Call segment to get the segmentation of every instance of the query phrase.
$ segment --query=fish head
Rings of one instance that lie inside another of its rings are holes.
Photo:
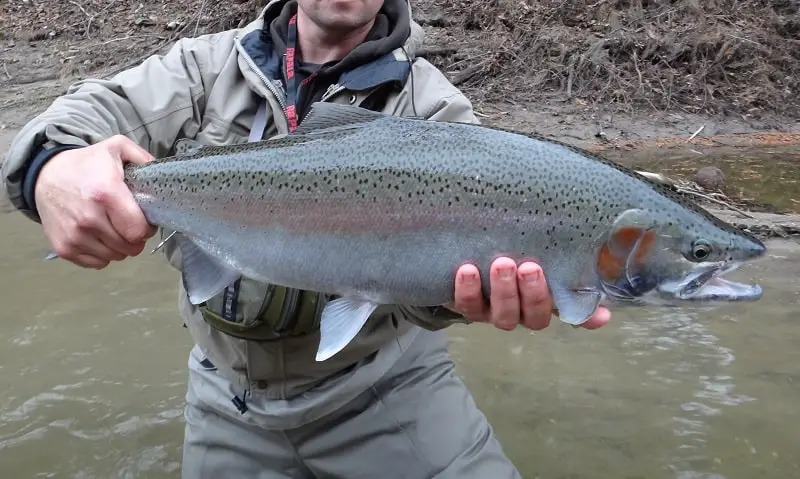
[[[693,217],[664,221],[651,217],[641,217],[634,223],[628,217],[618,220],[599,248],[597,259],[597,271],[602,291],[611,302],[646,306],[662,306],[756,300],[764,293],[760,285],[734,282],[723,277],[746,262],[762,257],[766,251],[765,245],[755,237],[715,218],[699,214]]]

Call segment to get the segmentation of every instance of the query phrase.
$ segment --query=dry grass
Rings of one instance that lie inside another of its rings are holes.
[[[770,113],[800,117],[800,0],[410,0],[418,13],[442,12],[440,19],[425,26],[440,54],[428,57],[445,71],[476,101],[503,99],[508,101],[563,100],[628,110],[639,109],[736,114],[755,117]],[[231,2],[192,0],[64,0],[57,8],[48,0],[0,0],[0,83],[23,84],[54,76],[107,73],[132,65],[181,37],[241,26],[252,19],[267,0],[238,0]],[[26,55],[46,52],[50,57],[24,62]],[[3,45],[15,41],[17,48]]]
[[[680,109],[691,112],[736,113],[758,116],[764,112],[791,114],[800,112],[800,0],[751,1],[739,0],[541,0],[435,0],[436,7],[445,13],[451,28],[460,29],[461,65],[479,70],[461,85],[472,94],[489,99],[507,98],[535,100],[547,96],[569,99],[578,98],[593,103],[614,104],[626,109],[643,106],[658,110]],[[452,69],[455,59],[439,60],[441,67]]]

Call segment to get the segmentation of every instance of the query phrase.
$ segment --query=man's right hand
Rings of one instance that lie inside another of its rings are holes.
[[[126,137],[118,135],[91,146],[69,150],[59,153],[49,160],[40,172],[35,188],[35,199],[38,212],[46,235],[55,253],[61,258],[86,268],[102,269],[112,262],[140,254],[144,248],[146,240],[155,234],[157,229],[150,225],[123,180],[123,163],[128,162],[144,164],[154,159],[148,152]]]

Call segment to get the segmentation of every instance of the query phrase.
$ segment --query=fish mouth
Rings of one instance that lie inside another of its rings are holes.
[[[679,281],[666,282],[658,286],[658,291],[661,296],[678,299],[682,301],[702,302],[723,301],[727,302],[736,301],[754,301],[760,299],[763,294],[763,289],[760,285],[740,283],[725,279],[723,276],[737,269],[741,265],[740,261],[705,265],[690,272],[686,277]]]

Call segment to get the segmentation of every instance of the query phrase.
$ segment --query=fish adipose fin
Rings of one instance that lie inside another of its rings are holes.
[[[329,131],[337,129],[346,129],[358,125],[386,118],[396,118],[390,115],[355,106],[338,104],[327,102],[317,102],[312,104],[311,108],[306,116],[294,131],[293,135],[300,135],[312,133],[319,131]]]
[[[368,301],[352,298],[342,297],[327,303],[322,312],[320,326],[320,342],[316,356],[316,361],[325,361],[339,352],[347,346],[359,332],[378,306],[378,304]]]
[[[201,304],[213,297],[240,277],[238,272],[222,264],[216,259],[209,255],[187,237],[177,233],[175,237],[182,259],[182,278],[191,303],[195,305]]]

